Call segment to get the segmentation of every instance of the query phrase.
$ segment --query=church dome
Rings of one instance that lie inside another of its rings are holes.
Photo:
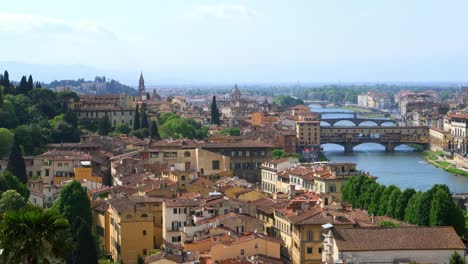
[[[237,83],[232,90],[231,93],[230,97],[232,98],[230,99],[236,101],[240,100],[241,96],[241,93],[237,86]]]

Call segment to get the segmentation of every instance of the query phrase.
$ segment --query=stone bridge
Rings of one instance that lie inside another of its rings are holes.
[[[343,146],[346,152],[352,152],[355,146],[365,143],[376,143],[385,146],[385,150],[388,152],[393,152],[397,146],[404,144],[419,144],[427,148],[429,144],[429,131],[428,127],[385,127],[381,126],[369,127],[353,127],[345,126],[325,127],[321,126],[320,143],[325,144],[329,143],[336,144]]]
[[[352,122],[355,126],[359,126],[361,123],[366,122],[372,122],[376,124],[378,126],[380,126],[385,123],[395,123],[394,121],[386,118],[367,118],[366,119],[365,114],[361,114],[353,112],[322,112],[318,114],[321,121],[328,123],[330,126],[334,126],[337,122],[342,121],[348,121]],[[331,117],[329,118],[323,116],[325,115],[330,115],[333,114],[347,115],[348,116],[340,117]]]
[[[355,126],[359,126],[361,123],[366,122],[372,122],[376,124],[378,126],[380,126],[385,123],[389,123],[393,124],[394,122],[393,120],[385,119],[381,119],[363,118],[348,118],[344,117],[346,118],[327,118],[319,120],[327,123],[331,125],[329,126],[334,126],[337,122],[342,121],[348,121],[352,122]]]

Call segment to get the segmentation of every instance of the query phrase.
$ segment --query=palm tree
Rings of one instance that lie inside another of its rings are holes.
[[[54,210],[46,210],[38,207],[28,206],[18,211],[9,211],[4,214],[2,223],[0,223],[0,246],[3,250],[0,258],[6,263],[42,264],[63,263],[65,254],[70,247],[70,237],[68,231],[68,221]]]

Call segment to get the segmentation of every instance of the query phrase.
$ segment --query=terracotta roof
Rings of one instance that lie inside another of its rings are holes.
[[[180,198],[176,198],[174,199],[165,199],[164,202],[166,207],[191,207],[198,206],[204,203],[204,200],[202,199],[194,199]]]
[[[275,159],[265,162],[267,163],[276,165],[279,164],[286,162],[290,159],[286,158],[282,158],[280,159]]]
[[[338,249],[342,251],[372,251],[395,250],[461,250],[465,249],[464,245],[452,227],[410,227],[388,228],[377,228],[346,228],[334,230],[334,236]]]

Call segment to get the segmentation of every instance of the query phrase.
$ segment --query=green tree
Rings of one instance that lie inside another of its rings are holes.
[[[447,226],[449,221],[447,220],[450,215],[450,211],[454,209],[455,206],[450,194],[443,189],[439,189],[433,196],[429,216],[429,224],[432,226]]]
[[[281,149],[274,149],[272,152],[272,156],[274,159],[278,159],[285,158],[289,157],[289,153],[288,153],[285,151]]]
[[[411,198],[416,192],[414,189],[410,188],[406,189],[405,189],[399,197],[396,204],[395,214],[395,218],[400,220],[404,220],[405,214],[405,210],[407,206],[409,201]]]
[[[379,223],[379,226],[384,227],[388,227],[386,228],[390,227],[392,228],[394,227],[398,227],[401,225],[385,220],[387,221],[383,221]]]
[[[91,226],[92,222],[92,215],[90,206],[90,202],[88,198],[87,193],[81,185],[77,181],[73,180],[72,182],[63,187],[57,200],[54,202],[53,207],[55,209],[65,217],[69,222],[73,223],[80,216],[85,222]]]
[[[148,91],[146,94],[146,100],[150,100],[150,94]]]
[[[163,125],[164,124],[168,121],[175,118],[181,118],[181,117],[173,113],[169,112],[167,113],[162,114],[159,118],[159,125]]]
[[[137,130],[141,128],[140,119],[139,111],[139,107],[138,104],[136,104],[134,116],[133,130]]]
[[[9,74],[7,70],[5,70],[2,78],[1,81],[0,85],[4,87],[5,88],[4,92],[5,94],[9,94],[13,93],[10,88],[11,88],[12,85],[11,85],[9,77]]]
[[[386,215],[393,218],[396,218],[397,210],[397,202],[402,193],[401,192],[399,188],[397,188],[393,190],[389,197],[389,199],[387,204],[387,208]]]
[[[375,190],[374,194],[372,196],[371,202],[369,206],[368,212],[373,215],[378,215],[382,196],[383,192],[386,190],[386,186],[384,185],[379,185]]]
[[[7,169],[23,183],[26,184],[28,180],[25,163],[23,156],[22,150],[19,144],[17,136],[15,135],[13,139],[13,144],[10,153],[8,161]]]
[[[1,83],[1,79],[0,82],[0,108],[2,107],[4,98],[4,88]]]
[[[424,193],[420,191],[419,191],[412,196],[408,202],[407,206],[405,210],[405,214],[404,221],[413,224],[418,224],[419,220],[419,208],[421,204],[421,202],[423,198]]]
[[[75,245],[74,249],[71,253],[67,258],[67,263],[74,264],[87,263],[94,264],[92,263],[98,264],[98,248],[96,242],[95,244],[96,239],[93,235],[90,226],[80,217],[75,219],[72,227],[73,237],[73,241]]]
[[[26,87],[25,95],[26,94],[30,93],[28,92],[32,90],[33,90],[34,86],[34,84],[33,79],[31,75],[29,75]]]
[[[8,156],[12,147],[13,143],[13,133],[11,133],[8,129],[4,128],[0,128],[0,158]]]
[[[151,132],[147,129],[145,128],[141,128],[143,129],[134,130],[129,134],[132,136],[134,136],[140,139],[143,139],[149,137],[150,133]]]
[[[188,123],[186,119],[180,118],[173,118],[165,122],[162,126],[161,125],[159,130],[160,134],[163,138],[191,138],[191,139],[195,138],[196,134],[196,130],[193,126]]]
[[[149,126],[147,113],[146,104],[142,104],[142,108],[141,123],[141,128],[144,128],[149,129]]]
[[[104,116],[99,119],[98,130],[98,134],[101,135],[107,135],[111,132],[112,128],[112,126],[109,118],[107,114],[107,112]]]
[[[78,119],[76,113],[68,107],[64,115],[63,120],[71,125],[75,128],[79,127],[78,126]]]
[[[72,125],[68,123],[63,121],[59,121],[52,129],[50,133],[50,138],[53,143],[74,142],[79,142],[81,133],[80,129],[78,128],[73,127]]]
[[[382,194],[382,196],[380,202],[379,210],[378,211],[378,215],[386,215],[388,206],[388,201],[390,198],[390,196],[396,188],[397,189],[399,188],[394,185],[389,185]]]
[[[449,260],[449,263],[452,264],[464,264],[465,262],[462,257],[458,252],[454,251],[454,252],[451,256]]]
[[[1,194],[0,203],[0,215],[2,215],[6,212],[10,210],[12,210],[16,211],[26,206],[27,204],[27,200],[20,194],[17,191],[13,190],[7,190]]]
[[[4,263],[22,263],[35,264],[58,263],[63,262],[65,254],[70,248],[70,239],[68,231],[68,221],[53,210],[47,210],[36,207],[27,207],[17,211],[9,211],[3,215],[3,220],[0,224],[0,246],[3,250],[1,257]]]
[[[211,124],[221,125],[220,124],[220,116],[216,101],[216,96],[213,96],[212,102],[211,105]]]
[[[126,124],[125,123],[123,124],[118,125],[116,129],[115,129],[118,133],[125,134],[129,134],[131,131],[130,127]]]
[[[22,94],[26,95],[28,92],[28,85],[26,76],[22,76],[21,80],[20,81],[19,85],[16,90],[16,91],[18,94]]]
[[[237,127],[234,127],[230,128],[226,128],[220,131],[219,133],[220,135],[233,136],[239,136],[240,134],[240,129]]]
[[[8,190],[14,190],[24,197],[26,201],[29,198],[30,192],[26,185],[20,182],[18,178],[14,176],[11,172],[7,171],[0,175],[0,192],[4,192]]]
[[[150,134],[151,139],[158,140],[160,140],[161,139],[159,134],[158,127],[156,121],[152,121],[151,123],[151,127]]]

